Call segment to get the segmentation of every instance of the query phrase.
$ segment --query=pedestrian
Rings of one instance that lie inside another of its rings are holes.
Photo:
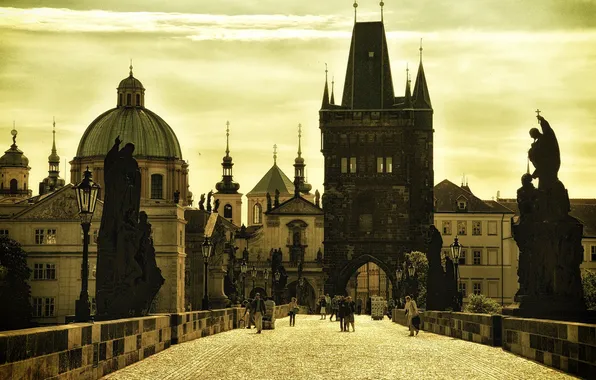
[[[289,304],[289,310],[290,322],[290,326],[295,326],[295,317],[298,311],[298,308],[297,301],[296,297],[292,297],[291,301]]]
[[[410,332],[410,336],[414,336],[414,330],[417,336],[419,332],[420,320],[418,309],[416,303],[410,296],[406,296],[406,300],[405,309],[406,313]]]
[[[331,306],[331,298],[328,293],[325,296],[326,305],[326,309],[327,313],[331,314],[332,313]]]
[[[345,305],[345,300],[343,296],[340,296],[339,300],[338,301],[338,310],[336,319],[339,319],[340,323],[340,331],[344,331]]]
[[[357,309],[358,316],[359,314],[360,316],[362,312],[362,308],[363,302],[361,298],[358,298],[356,303]]]
[[[334,296],[334,297],[331,302],[331,308],[330,322],[331,322],[334,315],[335,315],[337,322],[338,316],[337,314],[338,310],[338,296]]]
[[[260,293],[256,293],[251,308],[253,312],[255,320],[255,325],[257,329],[257,333],[261,335],[262,325],[262,320],[263,316],[266,312],[266,308],[265,303],[260,297]]]
[[[372,315],[372,300],[369,295],[366,302],[366,309],[365,314],[369,314]]]
[[[243,303],[245,310],[243,317],[240,319],[243,319],[248,315],[246,323],[247,327],[245,328],[250,329],[251,327],[251,321],[253,317],[253,313],[251,311],[252,300],[250,299],[248,299],[243,302]]]
[[[355,332],[355,326],[354,328],[355,318],[354,314],[356,310],[356,305],[351,296],[348,296],[346,304],[346,313],[345,320],[344,324],[345,330],[349,332],[349,325],[350,323],[352,327],[352,331]]]
[[[321,296],[319,301],[321,320],[327,319],[326,318],[326,300],[324,296]]]

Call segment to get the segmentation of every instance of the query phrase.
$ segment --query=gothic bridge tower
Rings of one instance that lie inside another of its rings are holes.
[[[425,251],[427,230],[433,219],[433,112],[422,63],[422,48],[420,48],[420,62],[413,92],[410,88],[410,79],[408,75],[403,96],[395,97],[383,20],[377,22],[355,22],[352,36],[341,105],[330,99],[326,77],[322,106],[320,111],[321,149],[325,161],[323,206],[325,221],[324,235],[325,257],[324,270],[328,277],[324,291],[333,294],[344,294],[349,280],[361,265],[374,261],[386,274],[388,279],[395,285],[395,268],[404,262],[404,254],[413,250]]]

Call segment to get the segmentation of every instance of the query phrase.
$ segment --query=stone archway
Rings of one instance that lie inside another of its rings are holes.
[[[376,264],[380,269],[384,271],[386,276],[391,282],[394,293],[398,286],[395,276],[395,272],[391,269],[389,265],[382,260],[374,256],[367,254],[363,254],[349,261],[339,272],[335,286],[335,295],[346,295],[347,291],[346,289],[349,281],[353,274],[362,266],[369,262]]]
[[[269,296],[266,293],[265,289],[264,289],[261,287],[256,287],[252,289],[250,293],[249,298],[254,299],[256,293],[259,293],[261,297],[261,299],[264,299]]]

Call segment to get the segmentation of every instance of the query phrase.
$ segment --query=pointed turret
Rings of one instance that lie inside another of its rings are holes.
[[[60,158],[57,153],[56,144],[56,128],[55,118],[53,121],[53,128],[52,132],[53,136],[53,140],[51,152],[50,156],[48,158],[48,162],[49,166],[48,175],[43,181],[39,183],[39,194],[42,195],[52,192],[61,188],[65,185],[65,180],[59,177],[60,171],[59,169],[60,165]]]
[[[229,129],[230,123],[228,120],[226,123],[226,146],[225,155],[222,160],[222,164],[223,171],[222,180],[215,185],[216,189],[218,193],[227,194],[236,194],[240,188],[239,184],[233,181],[233,173],[232,169],[233,165],[232,158],[229,153],[230,153],[229,146]]]
[[[306,166],[304,158],[301,157],[301,123],[298,126],[298,137],[299,141],[298,146],[298,156],[296,157],[294,165],[295,169],[295,177],[294,184],[297,189],[299,193],[308,194],[313,187],[305,181],[305,166]]]
[[[324,92],[323,95],[322,105],[321,109],[327,109],[330,103],[329,96],[328,79],[327,75],[328,75],[327,65],[326,63],[325,78]]]
[[[335,105],[334,92],[334,78],[332,78],[332,87],[331,92],[330,103],[331,105]]]
[[[411,80],[408,65],[406,68],[406,84],[405,97],[404,104],[406,108],[410,108],[413,106],[411,90]]]
[[[414,100],[414,107],[421,109],[432,109],[432,107],[429,93],[427,83],[424,72],[422,60],[422,50],[423,52],[422,41],[419,49],[420,53],[420,61],[416,80],[414,88],[413,96]]]

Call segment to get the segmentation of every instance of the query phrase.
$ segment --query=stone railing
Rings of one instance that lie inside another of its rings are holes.
[[[244,312],[241,307],[216,310],[154,315],[145,317],[88,323],[82,323],[0,332],[0,379],[44,379],[60,376],[79,380],[98,379],[106,375],[168,348],[172,345],[245,326],[240,320]],[[287,316],[288,305],[275,306],[276,318],[282,318]]]
[[[497,315],[429,311],[420,312],[423,330],[479,343],[495,346],[501,346],[506,350],[527,358],[581,377],[588,378],[593,377],[596,372],[596,325],[571,322],[509,317]],[[394,308],[392,321],[406,326],[407,319],[403,310]]]
[[[563,371],[578,375],[583,378],[591,378],[596,376],[596,325],[579,323],[536,319],[512,318],[503,318],[504,349]]]

